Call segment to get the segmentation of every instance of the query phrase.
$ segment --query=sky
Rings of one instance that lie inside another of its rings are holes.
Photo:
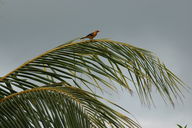
[[[98,38],[109,38],[113,40],[125,42],[154,52],[167,66],[170,69],[186,83],[186,85],[191,86],[192,81],[191,77],[192,75],[191,60],[192,52],[192,1],[190,0],[107,0],[29,0],[0,0],[0,77],[11,71],[26,61],[48,50],[77,37],[83,36],[97,29],[101,31],[97,37]],[[158,97],[154,96],[154,99],[156,107],[149,108],[146,106],[141,104],[136,96],[130,96],[125,92],[121,92],[117,95],[112,94],[108,97],[122,106],[132,113],[139,122],[143,128],[176,128],[176,124],[180,124],[183,125],[188,124],[189,128],[192,127],[192,94],[185,92],[185,98],[182,103],[176,103],[175,109],[171,105],[167,105]]]

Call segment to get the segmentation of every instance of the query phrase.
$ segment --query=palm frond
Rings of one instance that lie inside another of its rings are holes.
[[[61,86],[66,85],[64,84],[75,86],[80,88],[85,87],[89,88],[91,90],[91,85],[98,88],[102,90],[105,86],[115,91],[117,83],[122,87],[127,89],[131,94],[135,89],[142,102],[150,102],[152,99],[151,92],[152,88],[156,89],[162,97],[169,101],[173,104],[173,97],[179,97],[182,95],[180,89],[183,85],[182,81],[169,70],[165,65],[160,62],[158,58],[149,51],[124,43],[108,40],[102,39],[92,40],[68,43],[55,48],[50,50],[39,56],[25,63],[13,71],[9,73],[0,79],[1,83],[0,90],[0,96],[3,97],[16,92],[16,88],[22,90],[30,89],[35,87],[49,85],[54,85],[54,83],[60,83]]]
[[[17,127],[40,127],[69,128],[110,128],[108,127],[115,128],[140,128],[140,126],[131,119],[105,105],[101,102],[95,98],[95,95],[77,88],[73,87],[43,87],[39,88],[36,88],[29,90],[24,91],[10,95],[5,98],[0,100],[0,127],[8,128]]]
[[[187,125],[183,126],[182,126],[178,124],[176,125],[180,128],[187,128]]]

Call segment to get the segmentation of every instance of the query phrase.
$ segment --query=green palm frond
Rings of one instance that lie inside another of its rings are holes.
[[[17,90],[23,90],[30,89],[36,87],[49,85],[54,86],[61,86],[68,85],[75,86],[79,88],[86,87],[91,90],[93,86],[102,90],[106,87],[110,88],[115,91],[117,83],[122,87],[127,89],[131,93],[136,91],[139,96],[141,101],[148,102],[152,100],[151,91],[154,87],[164,99],[165,98],[173,104],[173,97],[177,97],[182,95],[180,89],[183,85],[182,81],[169,70],[165,65],[160,62],[158,58],[149,51],[124,43],[109,40],[101,39],[96,40],[90,40],[77,42],[73,42],[65,44],[50,50],[39,56],[25,63],[13,71],[6,75],[0,79],[0,96],[3,97],[13,93],[17,92]],[[61,83],[56,85],[55,83]]]
[[[24,91],[10,95],[5,98],[0,100],[0,127],[7,128],[17,127],[20,128],[27,128],[25,127],[34,128],[42,127],[51,128],[51,127],[58,128],[117,128],[140,128],[140,126],[131,119],[105,105],[101,102],[95,98],[95,95],[77,88],[73,87],[43,87],[39,88],[36,88],[29,90]]]
[[[180,128],[187,128],[187,125],[183,126],[182,126],[178,124],[176,125]]]

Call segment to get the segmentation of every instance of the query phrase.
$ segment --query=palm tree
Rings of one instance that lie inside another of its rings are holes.
[[[176,76],[162,63],[159,60],[152,52],[136,47],[126,43],[103,39],[98,39],[94,40],[85,40],[78,42],[73,40],[48,51],[28,61],[11,72],[0,78],[0,127],[7,128],[16,127],[21,128],[32,127],[39,128],[37,127],[72,128],[109,128],[107,127],[116,128],[137,128],[141,127],[137,122],[111,108],[102,102],[104,100],[130,114],[129,112],[118,105],[96,94],[94,90],[97,89],[103,92],[107,89],[115,92],[120,87],[124,89],[129,93],[136,93],[139,97],[142,103],[150,104],[153,103],[152,93],[152,89],[156,89],[163,99],[173,105],[174,105],[174,98],[182,98],[182,94],[181,90],[184,86],[183,82]]]

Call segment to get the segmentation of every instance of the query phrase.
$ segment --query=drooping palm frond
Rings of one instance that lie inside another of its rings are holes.
[[[155,88],[163,98],[167,98],[173,104],[173,98],[181,95],[180,89],[183,85],[182,81],[169,70],[168,70],[166,66],[160,62],[158,58],[149,51],[127,44],[119,42],[108,40],[100,39],[92,40],[68,43],[55,48],[50,50],[39,56],[25,63],[13,71],[6,75],[0,79],[1,83],[0,88],[0,96],[3,97],[13,93],[17,92],[15,88],[24,90],[40,86],[48,85],[57,86],[60,84],[55,85],[55,83],[60,83],[61,86],[66,85],[64,84],[75,86],[81,88],[83,84],[87,88],[91,89],[91,85],[98,88],[102,90],[105,86],[115,90],[116,83],[121,86],[129,90],[129,92],[136,91],[142,101],[149,101],[152,99],[151,92],[152,88]]]
[[[58,128],[118,128],[140,128],[140,126],[131,119],[105,105],[101,102],[96,99],[95,95],[77,88],[73,87],[42,87],[40,88],[36,88],[29,90],[24,91],[10,95],[5,98],[0,100],[0,127],[5,128],[11,128],[15,127],[22,128],[36,128],[40,127],[51,128],[51,127]]]

